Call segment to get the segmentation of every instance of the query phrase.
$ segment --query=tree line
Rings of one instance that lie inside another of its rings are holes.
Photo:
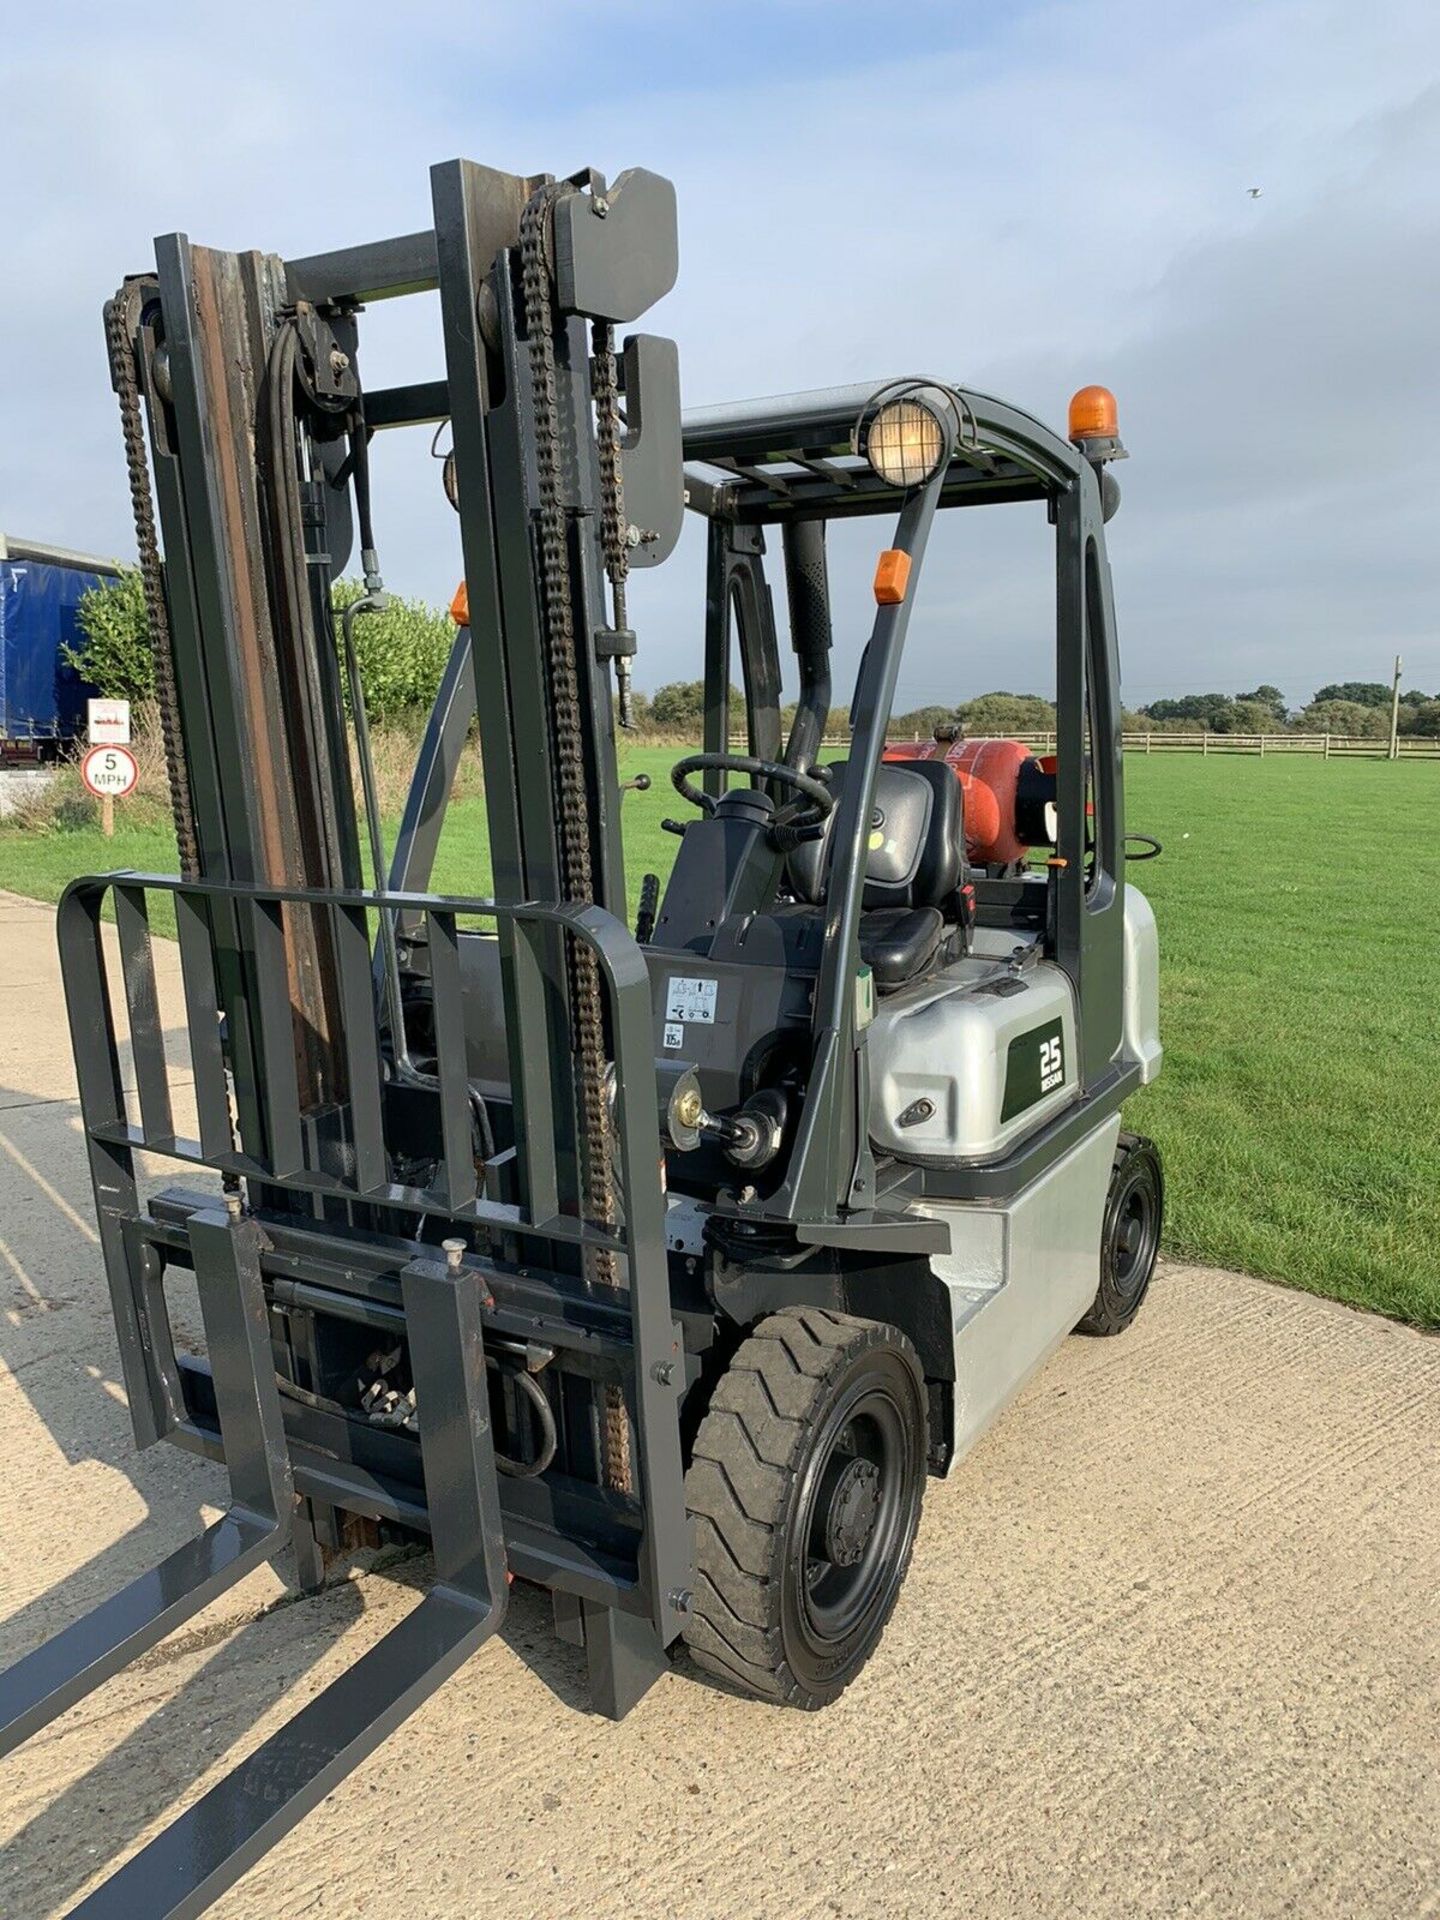
[[[1362,738],[1388,736],[1392,688],[1381,682],[1349,681],[1323,685],[1306,705],[1292,711],[1281,690],[1267,683],[1249,692],[1196,694],[1157,700],[1121,713],[1126,732],[1204,731],[1249,735],[1290,731]],[[1021,736],[1055,730],[1055,704],[1041,695],[996,690],[959,704],[922,706],[893,715],[888,732],[893,739],[931,738],[936,731],[954,728],[969,738]],[[698,739],[704,720],[704,682],[696,680],[663,684],[652,695],[635,695],[635,718],[640,731]],[[1410,689],[1400,696],[1399,732],[1440,738],[1440,695]],[[744,728],[744,694],[731,686],[729,710],[732,732]],[[848,710],[834,706],[826,731],[834,738],[848,731]],[[796,710],[794,702],[782,709],[782,726],[787,732]]]
[[[1346,681],[1323,685],[1305,706],[1292,711],[1280,689],[1267,683],[1241,693],[1200,693],[1156,700],[1122,714],[1126,731],[1200,731],[1243,735],[1294,731],[1370,738],[1388,735],[1392,689],[1386,682]],[[409,719],[432,704],[453,642],[455,628],[447,614],[422,602],[394,597],[389,607],[355,622],[355,637],[368,707],[375,721]],[[69,658],[102,695],[145,701],[153,694],[153,672],[140,575],[126,568],[118,578],[85,594],[77,612],[83,640]],[[1054,730],[1055,704],[1041,695],[996,690],[958,704],[921,706],[893,716],[889,731],[893,739],[930,738],[939,729],[956,728],[969,737],[1006,737]],[[638,732],[688,741],[700,738],[704,714],[704,682],[674,681],[633,697]],[[1411,689],[1400,695],[1400,732],[1440,738],[1440,696]],[[332,592],[337,612],[363,591],[356,581],[340,581]],[[848,731],[848,710],[832,707],[828,730],[833,738]],[[731,729],[743,728],[744,696],[730,688]],[[793,702],[781,712],[786,731],[796,713]]]
[[[889,732],[894,739],[929,738],[937,728],[957,727],[972,738],[1052,731],[1055,724],[1055,705],[1039,695],[992,692],[958,705],[929,705],[892,716]],[[690,739],[699,736],[704,720],[704,681],[669,682],[648,695],[635,696],[635,717],[640,730]],[[744,694],[732,684],[729,697],[729,716],[732,733],[743,730],[745,710]],[[831,706],[826,733],[834,739],[849,731],[849,712],[845,706]],[[782,731],[788,732],[798,708],[793,701],[781,708]]]
[[[1199,732],[1250,735],[1296,732],[1367,738],[1388,737],[1393,688],[1382,682],[1346,681],[1321,686],[1306,705],[1292,709],[1280,689],[1268,683],[1242,693],[1200,693],[1154,700],[1142,707],[1122,709],[1122,725],[1126,732]],[[1040,696],[993,692],[954,707],[923,707],[895,716],[891,724],[892,738],[928,737],[938,727],[958,726],[970,737],[1052,731],[1056,722],[1054,705]],[[1399,733],[1440,738],[1440,695],[1412,689],[1400,694]]]
[[[1149,702],[1125,723],[1134,730],[1205,730],[1220,733],[1258,734],[1288,731],[1358,737],[1384,737],[1389,733],[1393,692],[1390,683],[1353,680],[1321,686],[1307,704],[1292,710],[1279,689],[1266,683],[1249,692],[1194,694]],[[1440,738],[1440,692],[1430,694],[1414,688],[1400,693],[1399,732]]]

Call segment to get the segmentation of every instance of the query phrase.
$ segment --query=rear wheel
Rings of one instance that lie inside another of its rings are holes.
[[[1164,1192],[1163,1169],[1157,1146],[1145,1137],[1121,1133],[1114,1158],[1101,1235],[1099,1287],[1092,1305],[1075,1330],[1095,1336],[1114,1336],[1129,1327],[1145,1298],[1158,1254],[1163,1215]]]
[[[685,1490],[697,1532],[697,1582],[684,1637],[699,1665],[756,1695],[813,1710],[836,1698],[874,1650],[895,1603],[912,1550],[925,1485],[928,1413],[921,1367],[910,1343],[890,1326],[816,1309],[797,1309],[766,1318],[745,1341],[718,1385],[698,1433]]]

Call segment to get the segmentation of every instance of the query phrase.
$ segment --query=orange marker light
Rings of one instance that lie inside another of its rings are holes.
[[[1069,402],[1068,435],[1072,443],[1090,439],[1113,439],[1118,437],[1118,409],[1114,394],[1104,386],[1093,385],[1080,388]]]
[[[880,553],[874,579],[874,597],[878,605],[897,605],[904,600],[911,569],[911,556],[903,550],[889,549]]]
[[[457,588],[449,609],[451,617],[457,626],[469,626],[468,589],[467,581],[462,579]]]

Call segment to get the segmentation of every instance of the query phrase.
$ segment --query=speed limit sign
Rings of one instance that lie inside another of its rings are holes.
[[[138,781],[138,767],[134,754],[125,745],[101,745],[92,746],[85,755],[81,765],[82,778],[91,792],[102,798],[122,797],[132,791]]]

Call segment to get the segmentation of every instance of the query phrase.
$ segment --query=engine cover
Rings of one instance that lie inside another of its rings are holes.
[[[1077,1097],[1078,1067],[1073,988],[1061,968],[1043,961],[1019,973],[992,959],[967,957],[931,980],[882,999],[869,1035],[871,1093],[870,1136],[877,1149],[911,1161],[939,1165],[982,1161],[1002,1154]]]

